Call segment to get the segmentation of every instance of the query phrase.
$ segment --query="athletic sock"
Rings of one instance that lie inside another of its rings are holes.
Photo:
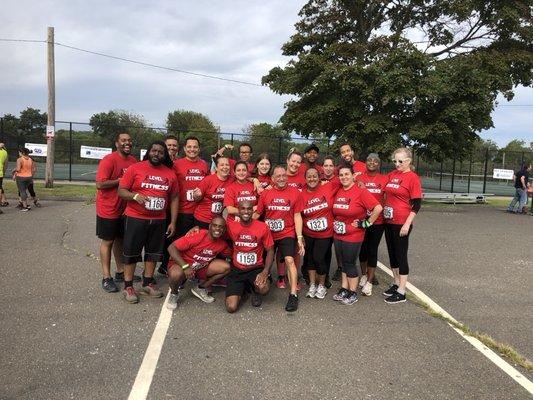
[[[129,287],[133,287],[133,281],[124,281],[124,286],[125,288]]]
[[[143,274],[143,281],[142,286],[147,286],[148,284],[152,283],[153,279],[153,277],[145,277]]]
[[[116,278],[123,278],[124,276],[124,272],[116,272],[115,274]]]
[[[405,288],[404,290],[398,289],[397,288],[397,292],[402,295],[405,295]]]

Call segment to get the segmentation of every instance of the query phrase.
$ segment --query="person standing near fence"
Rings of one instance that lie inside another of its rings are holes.
[[[385,222],[385,234],[390,263],[394,278],[394,283],[382,294],[387,297],[384,301],[390,304],[406,302],[406,286],[409,272],[408,251],[409,238],[415,216],[420,210],[422,194],[420,180],[417,174],[413,171],[411,150],[404,148],[399,148],[392,153],[392,160],[396,169],[387,175],[388,182],[385,188],[385,201],[383,211],[383,215]]]
[[[3,143],[0,142],[0,207],[5,207],[10,204],[7,202],[3,187],[3,179],[6,172],[8,168],[8,154]],[[4,213],[1,211],[0,209],[0,213]]]
[[[356,159],[356,156],[350,144],[346,143],[341,145],[339,149],[340,154],[341,158],[341,164],[346,163],[352,166],[355,178],[366,171],[366,164]]]
[[[119,133],[115,138],[116,151],[107,155],[99,162],[96,173],[96,198],[95,202],[96,208],[96,235],[101,240],[99,250],[100,261],[102,274],[102,289],[108,293],[119,292],[116,283],[124,281],[124,266],[122,262],[122,242],[124,230],[124,222],[123,215],[126,204],[118,195],[119,180],[130,166],[136,163],[136,159],[131,155],[132,141],[129,133]],[[112,253],[115,260],[116,267],[115,280],[111,276],[111,257]]]
[[[375,270],[377,266],[378,248],[384,232],[383,216],[380,214],[372,226],[366,228],[364,239],[359,256],[363,276],[358,284],[362,287],[361,293],[366,296],[371,296],[375,274]],[[386,176],[379,173],[380,161],[380,156],[376,153],[372,153],[368,155],[366,162],[366,172],[358,176],[358,180],[383,206],[384,200],[384,189],[388,181]]]
[[[145,156],[144,160],[129,167],[119,182],[118,194],[122,199],[126,200],[123,254],[125,287],[123,293],[126,301],[130,303],[137,303],[139,299],[133,287],[133,277],[136,263],[142,261],[142,253],[144,248],[144,267],[141,292],[152,297],[162,297],[163,293],[158,289],[154,276],[155,264],[162,259],[165,235],[170,238],[175,232],[178,209],[178,182],[172,167],[172,163],[165,145],[163,141],[156,141],[151,143]],[[166,208],[170,206],[171,220],[170,225],[166,226]]]
[[[528,186],[529,173],[533,165],[524,163],[521,167],[519,171],[514,174],[514,180],[515,194],[508,207],[507,211],[515,214],[515,207],[518,202],[519,206],[516,213],[524,213],[526,212],[525,208],[527,203],[528,194],[527,190]]]
[[[28,211],[32,208],[29,207],[27,202],[28,194],[27,192],[29,185],[33,183],[33,175],[35,171],[35,164],[29,155],[30,153],[29,149],[25,148],[21,148],[19,151],[19,157],[17,160],[15,169],[13,171],[13,177],[16,182],[20,198],[20,201],[22,205],[21,210],[23,213]]]

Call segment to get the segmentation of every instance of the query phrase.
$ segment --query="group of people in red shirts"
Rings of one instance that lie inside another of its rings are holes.
[[[237,310],[244,296],[250,295],[252,306],[259,307],[272,284],[271,266],[276,259],[277,273],[275,283],[278,288],[289,288],[285,310],[290,312],[298,310],[300,284],[298,280],[299,265],[308,284],[307,297],[324,299],[330,286],[330,268],[334,248],[338,267],[331,280],[340,280],[340,286],[333,299],[347,306],[358,301],[358,287],[364,296],[371,296],[381,237],[385,234],[394,281],[383,294],[388,304],[404,303],[408,273],[408,241],[414,219],[420,208],[421,196],[420,180],[412,168],[410,149],[400,147],[391,155],[396,169],[386,175],[380,173],[380,156],[375,153],[369,154],[365,162],[357,161],[350,144],[341,145],[339,162],[329,155],[318,164],[319,148],[312,143],[303,153],[293,150],[287,155],[286,166],[273,164],[267,153],[260,154],[252,163],[252,146],[243,142],[238,148],[239,160],[224,157],[225,146],[213,156],[214,171],[200,157],[200,141],[195,137],[187,137],[183,144],[183,157],[178,157],[179,145],[175,136],[150,144],[143,161],[137,162],[131,155],[132,143],[129,134],[123,132],[116,137],[116,151],[100,160],[96,177],[96,232],[101,241],[102,288],[108,292],[118,292],[117,282],[124,282],[124,298],[131,303],[139,302],[138,293],[153,297],[163,297],[154,278],[156,264],[161,261],[158,273],[168,276],[170,290],[166,306],[174,310],[178,305],[180,292],[188,279],[194,282],[191,293],[208,304],[216,300],[211,294],[212,284],[223,282],[226,287],[225,308],[231,313]],[[145,260],[142,276],[135,276],[136,263]],[[113,253],[117,268],[113,279],[110,266]],[[141,281],[140,291],[133,288],[134,281]]]

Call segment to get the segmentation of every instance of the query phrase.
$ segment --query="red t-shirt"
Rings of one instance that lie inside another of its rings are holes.
[[[186,158],[182,158],[174,161],[173,168],[178,178],[179,186],[179,213],[188,214],[193,214],[197,204],[192,197],[192,192],[206,176],[210,174],[208,165],[204,160],[200,159],[192,161]]]
[[[209,223],[215,215],[222,215],[224,206],[223,205],[226,188],[234,181],[229,177],[224,181],[220,180],[216,174],[212,174],[203,179],[198,186],[202,193],[203,197],[198,203],[196,208],[194,211],[194,218],[202,222]]]
[[[384,203],[384,189],[388,181],[387,176],[378,173],[372,176],[368,175],[366,172],[358,176],[358,181],[363,182],[366,188],[379,202],[382,206]],[[381,213],[374,223],[375,224],[379,225],[384,223],[382,214]]]
[[[357,160],[353,163],[352,168],[353,172],[357,175],[355,176],[362,174],[366,172],[366,164],[363,162]]]
[[[261,186],[264,190],[267,186],[272,185],[272,181],[270,176],[268,175],[257,175],[257,177],[256,177],[259,181],[261,185]]]
[[[109,180],[115,180],[121,178],[124,174],[128,167],[136,163],[136,159],[129,154],[125,159],[116,151],[107,155],[99,162],[96,174],[96,182],[103,182]],[[118,187],[113,188],[99,189],[96,193],[96,214],[100,217],[110,219],[115,219],[120,217],[124,212],[126,206],[126,202],[118,196]]]
[[[238,181],[234,181],[227,187],[225,192],[224,199],[223,203],[224,207],[230,206],[237,207],[239,202],[245,200],[251,201],[253,207],[257,204],[257,195],[254,188],[254,184],[248,181],[243,184],[239,183]],[[234,215],[228,215],[228,219],[234,219]]]
[[[256,212],[260,215],[264,214],[265,222],[270,228],[274,240],[279,240],[286,237],[295,237],[294,214],[302,211],[302,200],[300,191],[287,185],[282,189],[275,187],[264,191],[259,198]]]
[[[365,230],[351,225],[356,220],[363,220],[367,218],[368,214],[368,210],[371,210],[380,203],[375,199],[373,195],[363,188],[359,188],[355,183],[351,188],[347,190],[340,188],[335,195],[333,203],[334,227],[334,238],[342,241],[355,243],[362,242],[365,234]]]
[[[302,214],[303,224],[303,234],[309,237],[316,238],[329,238],[333,237],[333,214],[332,212],[333,198],[339,186],[332,183],[317,186],[316,190],[309,192],[307,188],[303,189],[301,194],[303,206]]]
[[[295,175],[291,175],[287,174],[287,185],[291,187],[293,187],[301,191],[301,190],[305,188],[306,184],[305,175],[305,170],[302,170],[301,167]]]
[[[264,222],[253,220],[249,226],[244,226],[239,222],[233,221],[227,221],[227,232],[233,243],[233,247],[232,262],[234,267],[240,270],[249,270],[258,268],[264,265],[263,254],[265,250],[270,248],[274,245],[272,236],[268,227]]]
[[[137,163],[129,167],[124,175],[120,180],[119,187],[124,188],[132,192],[148,197],[148,201],[143,205],[139,204],[135,201],[128,201],[125,211],[125,215],[136,218],[145,219],[166,219],[166,210],[169,206],[172,197],[178,194],[179,189],[177,179],[173,170],[163,165],[153,166],[146,160]]]
[[[196,233],[182,237],[173,242],[173,244],[180,252],[181,257],[187,262],[194,271],[205,267],[219,254],[227,257],[231,257],[231,251],[228,245],[223,239],[219,238],[211,240],[206,229],[201,229]]]
[[[387,175],[388,181],[385,187],[385,200],[383,214],[385,223],[394,224],[399,224],[403,225],[412,210],[410,200],[415,199],[422,199],[422,194],[420,180],[417,174],[413,171],[401,172],[396,170],[391,172]]]

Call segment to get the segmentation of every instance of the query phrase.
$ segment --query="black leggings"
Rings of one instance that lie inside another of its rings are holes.
[[[360,265],[357,264],[357,261],[362,243],[360,242],[355,243],[342,241],[335,238],[334,242],[337,261],[341,263],[342,272],[346,273],[348,278],[354,278],[360,276],[361,272]]]
[[[332,242],[332,238],[315,238],[304,236],[305,242],[305,246],[306,254],[308,254],[308,260],[307,270],[316,270],[317,275],[326,275],[329,271],[329,264],[327,256],[328,254],[328,248],[330,251]]]
[[[365,234],[364,240],[362,244],[361,249],[359,256],[359,262],[367,262],[367,267],[376,268],[377,266],[378,251],[379,245],[383,235],[384,231],[384,227],[383,223],[378,225],[373,225],[366,229]]]
[[[385,234],[387,247],[389,255],[390,265],[391,268],[399,268],[399,275],[409,275],[408,252],[409,237],[412,230],[412,224],[407,235],[402,237],[399,235],[402,225],[392,224],[385,224]]]

